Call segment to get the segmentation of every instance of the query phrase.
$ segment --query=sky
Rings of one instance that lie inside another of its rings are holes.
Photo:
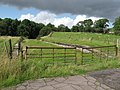
[[[82,21],[86,19],[92,19],[93,21],[97,20],[101,18],[106,18],[110,20],[110,24],[112,24],[114,21],[116,17],[120,16],[120,0],[0,0],[0,18],[9,18],[16,19],[16,18],[20,20],[28,19],[34,21],[38,23],[42,23],[46,24],[51,23],[57,26],[61,24],[63,24],[69,27],[70,28],[74,25],[75,25],[80,21]]]

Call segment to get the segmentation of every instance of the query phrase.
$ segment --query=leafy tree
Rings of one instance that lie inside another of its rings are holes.
[[[17,31],[19,36],[22,36],[29,37],[29,30],[28,32],[29,28],[29,27],[24,24],[21,23],[18,27],[18,31]]]
[[[79,21],[77,24],[79,31],[80,32],[84,32],[84,21]]]
[[[105,33],[106,33],[107,29],[107,28],[109,25],[108,26],[109,20],[107,19],[100,19],[96,21],[95,20],[94,27],[96,31],[96,32]]]
[[[38,24],[34,22],[27,19],[26,19],[22,21],[18,28],[18,35],[25,36],[31,39],[35,39],[39,34],[39,32],[44,26],[44,24]]]
[[[7,24],[3,21],[1,19],[0,24],[0,35],[7,35],[8,32],[6,30]]]
[[[28,19],[26,19],[22,21],[18,27],[18,32],[17,30],[18,34],[18,35],[23,36],[30,38],[30,33],[31,29],[30,22]]]
[[[57,28],[55,27],[56,26],[50,23],[46,25],[51,28],[52,31],[57,31]]]
[[[58,31],[61,32],[70,32],[70,29],[66,26],[62,24],[61,23],[58,27]]]
[[[90,19],[86,19],[88,20],[80,21],[78,22],[77,25],[79,27],[79,31],[82,32],[92,32],[93,28],[92,29],[93,21]]]
[[[13,20],[10,18],[6,18],[2,20],[5,24],[6,22],[5,28],[7,33],[6,34],[6,35],[10,35],[11,37],[12,33],[12,29],[11,24]]]
[[[39,33],[39,37],[45,36],[50,34],[52,32],[51,27],[46,26],[42,28]]]
[[[117,19],[116,17],[114,24],[113,22],[114,27],[113,28],[115,32],[115,34],[119,34],[120,36],[120,17],[118,17]]]
[[[74,32],[79,32],[79,27],[77,26],[72,26],[71,31]]]
[[[86,19],[88,20],[84,20],[83,24],[84,22],[84,26],[85,32],[92,32],[93,27],[92,29],[93,21],[90,19]]]
[[[35,34],[37,38],[39,35],[40,30],[44,27],[46,26],[42,23],[38,23],[40,24],[36,23],[36,27]]]
[[[17,28],[21,22],[16,19],[12,21],[11,24],[12,31],[11,32],[11,36],[17,36],[18,35],[17,30]]]

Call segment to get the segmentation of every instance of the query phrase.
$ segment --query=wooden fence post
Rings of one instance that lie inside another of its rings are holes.
[[[21,44],[22,43],[18,42],[18,56],[20,54],[21,48]]]
[[[66,61],[66,48],[64,48],[64,64]]]
[[[119,56],[119,40],[117,38],[116,45],[115,49],[116,47],[116,56]]]
[[[23,62],[23,50],[21,50],[21,59]]]
[[[53,66],[54,64],[54,55],[55,51],[54,53],[54,47],[53,50]]]
[[[92,61],[94,58],[94,52],[92,47]]]
[[[42,60],[42,47],[41,49],[41,62]]]
[[[12,59],[12,43],[10,38],[9,40],[9,48],[10,50],[9,51],[10,59]]]
[[[77,48],[75,46],[75,64],[77,64]]]
[[[84,51],[83,53],[83,47],[82,50],[81,55],[82,53],[81,58],[81,64],[83,64],[83,55]]]
[[[116,56],[118,56],[118,47],[116,45],[115,50]]]

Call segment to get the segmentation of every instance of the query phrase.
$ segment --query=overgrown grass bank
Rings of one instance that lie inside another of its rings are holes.
[[[54,64],[56,65],[50,64],[46,64],[46,62],[44,61],[41,62],[40,60],[29,60],[25,61],[25,60],[21,62],[21,60],[20,59],[16,60],[8,61],[10,60],[5,59],[2,61],[2,65],[0,69],[0,87],[7,87],[12,85],[16,85],[16,84],[24,82],[26,80],[42,78],[55,77],[64,76],[68,76],[77,75],[86,74],[88,72],[99,70],[101,70],[111,68],[119,68],[120,66],[120,65],[117,60],[104,62],[99,62],[91,63],[83,65],[73,64],[75,63],[67,64],[60,65]]]

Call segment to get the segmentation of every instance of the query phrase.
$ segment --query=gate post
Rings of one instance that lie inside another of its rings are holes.
[[[81,58],[81,64],[83,64],[83,56],[84,52],[83,51],[83,47],[82,50],[81,55],[82,53]]]
[[[10,50],[9,51],[10,59],[12,59],[12,43],[10,38],[9,40],[9,48]]]
[[[115,55],[118,56],[119,55],[118,52],[119,51],[117,45],[115,47]]]

